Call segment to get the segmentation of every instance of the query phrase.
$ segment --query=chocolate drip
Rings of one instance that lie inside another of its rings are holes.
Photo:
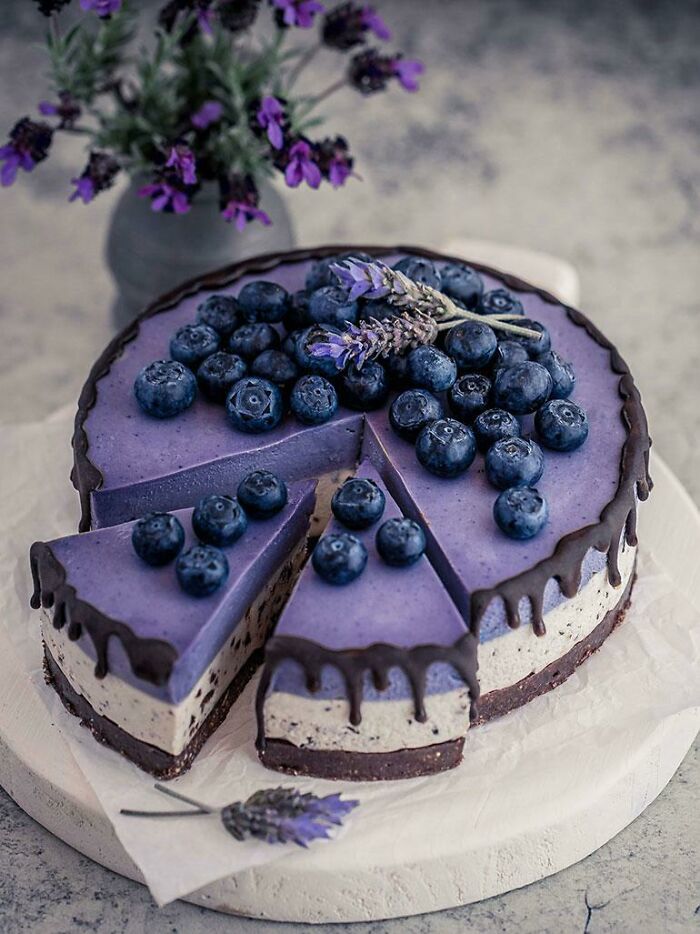
[[[48,544],[36,541],[30,548],[30,562],[33,581],[33,592],[30,603],[33,609],[54,607],[53,626],[60,630],[68,622],[68,637],[75,642],[84,632],[90,637],[96,653],[95,678],[104,678],[108,671],[108,647],[110,638],[115,637],[121,642],[128,658],[133,672],[137,677],[156,685],[167,683],[177,656],[176,650],[164,640],[142,639],[136,636],[126,624],[112,619],[78,597],[74,588],[67,583],[65,569]]]
[[[427,671],[432,664],[442,662],[452,666],[468,687],[470,698],[470,715],[475,718],[479,689],[477,678],[477,640],[469,631],[452,645],[421,645],[411,648],[402,648],[383,643],[376,643],[363,649],[332,650],[313,642],[293,636],[274,636],[268,641],[265,651],[265,664],[259,684],[256,700],[258,731],[257,746],[262,750],[265,745],[264,722],[264,704],[272,677],[278,666],[285,660],[293,660],[303,669],[309,693],[317,693],[321,686],[323,666],[330,665],[339,670],[344,680],[350,706],[349,721],[354,727],[361,723],[361,706],[365,671],[369,671],[378,690],[385,690],[389,684],[389,673],[392,668],[398,668],[404,672],[411,687],[416,721],[426,722],[425,693]]]

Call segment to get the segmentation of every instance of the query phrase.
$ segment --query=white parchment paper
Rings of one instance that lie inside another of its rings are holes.
[[[581,805],[588,795],[599,794],[602,773],[612,782],[615,772],[628,768],[642,741],[677,713],[700,706],[700,612],[682,595],[665,569],[643,548],[632,608],[624,625],[560,688],[499,720],[469,732],[463,765],[442,775],[391,783],[361,784],[286,778],[261,767],[253,746],[255,678],[222,726],[208,742],[189,773],[168,786],[216,807],[245,798],[254,791],[283,784],[323,794],[340,792],[361,802],[334,840],[313,843],[313,848],[345,848],[358,860],[378,845],[397,854],[423,840],[423,850],[436,852],[464,845],[464,840],[517,832],[528,824]],[[182,808],[153,789],[153,780],[112,751],[99,745],[64,709],[42,677],[38,615],[27,606],[31,589],[27,552],[32,541],[70,534],[77,528],[78,500],[68,480],[72,408],[39,425],[3,427],[0,451],[1,516],[4,532],[0,545],[0,625],[5,625],[17,658],[41,696],[126,851],[140,869],[156,901],[161,905],[231,874],[278,859],[295,859],[295,849],[252,841],[238,842],[228,835],[216,816],[147,820],[119,815],[122,808],[165,810]]]

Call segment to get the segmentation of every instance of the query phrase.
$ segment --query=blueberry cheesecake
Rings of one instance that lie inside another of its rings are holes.
[[[288,772],[368,780],[427,774],[459,764],[468,729],[515,708],[562,682],[608,637],[628,606],[634,580],[637,504],[649,495],[647,424],[638,392],[623,358],[587,318],[540,290],[499,272],[419,249],[329,247],[259,257],[204,277],[157,302],[109,346],[95,364],[80,398],[75,430],[73,481],[82,501],[81,535],[32,547],[36,605],[45,607],[42,628],[48,677],[70,710],[87,722],[98,738],[157,775],[173,776],[187,767],[258,664],[261,668],[256,704],[258,754],[268,767]]]

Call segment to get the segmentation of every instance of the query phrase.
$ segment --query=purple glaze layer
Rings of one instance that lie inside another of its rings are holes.
[[[108,651],[109,677],[116,676],[144,692],[172,703],[178,703],[187,695],[226,640],[233,636],[235,626],[264,585],[284,562],[297,542],[305,535],[314,505],[314,483],[290,484],[288,504],[279,514],[264,521],[251,520],[243,537],[226,551],[230,567],[229,577],[223,586],[209,597],[195,598],[184,594],[177,583],[173,564],[160,568],[150,567],[138,558],[131,545],[132,523],[63,538],[49,543],[54,554],[65,568],[67,583],[75,588],[80,599],[91,604],[106,615],[125,623],[138,637],[161,639],[171,644],[179,653],[168,683],[160,687],[135,677],[120,641],[112,637]],[[176,511],[186,533],[186,548],[196,541],[191,526],[191,509]],[[94,647],[88,635],[84,632],[76,644],[94,660]]]
[[[387,566],[378,555],[374,542],[379,523],[404,514],[387,490],[375,468],[368,462],[363,462],[356,475],[374,479],[386,493],[386,509],[380,522],[365,530],[354,533],[362,540],[370,555],[363,575],[347,586],[334,586],[323,581],[309,563],[303,571],[275,630],[275,636],[291,636],[313,641],[334,650],[360,649],[376,643],[386,643],[405,648],[425,644],[452,645],[464,635],[466,626],[426,556],[410,568],[398,569]],[[272,678],[271,690],[308,695],[302,669],[294,661],[286,660],[279,665]],[[363,699],[374,700],[410,696],[410,687],[403,672],[392,668],[389,687],[385,691],[377,692],[367,672]],[[428,671],[428,693],[444,692],[462,681],[447,664],[435,664]],[[321,689],[313,694],[313,698],[344,697],[347,689],[336,667],[326,666],[323,672]],[[334,518],[324,534],[348,530]]]

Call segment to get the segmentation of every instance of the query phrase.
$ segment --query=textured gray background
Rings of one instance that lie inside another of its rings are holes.
[[[454,235],[495,239],[558,253],[574,263],[582,276],[583,308],[619,343],[641,387],[657,448],[696,498],[700,498],[698,467],[700,333],[697,322],[700,285],[700,3],[459,0],[376,0],[395,30],[396,44],[430,64],[420,95],[391,92],[364,102],[350,91],[329,100],[330,128],[350,137],[363,181],[342,192],[296,192],[289,199],[301,245],[333,240],[410,241],[434,246]],[[64,203],[69,180],[83,160],[79,141],[60,141],[47,163],[0,195],[0,252],[3,274],[0,296],[0,422],[39,418],[77,395],[89,365],[110,335],[111,284],[102,260],[102,243],[115,194],[104,195],[90,208]],[[660,798],[630,827],[583,863],[528,888],[468,908],[402,921],[353,926],[353,932],[543,932],[683,932],[700,929],[700,786],[696,747]],[[179,903],[158,912],[145,890],[94,865],[46,833],[0,792],[0,929],[4,932],[138,932],[299,931],[293,926],[231,919]],[[40,22],[29,0],[4,0],[0,30],[0,125],[8,126],[43,96]],[[308,72],[308,86],[322,88],[333,76],[338,61],[329,53]]]

